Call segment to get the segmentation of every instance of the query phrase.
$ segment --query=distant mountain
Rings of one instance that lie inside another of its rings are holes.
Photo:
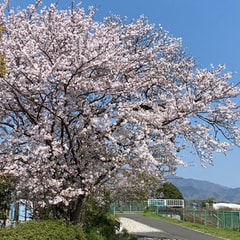
[[[192,199],[196,199],[203,200],[214,197],[219,203],[221,201],[235,203],[240,203],[240,188],[231,188],[212,183],[211,182],[192,179],[187,179],[175,177],[170,176],[169,178],[168,176],[169,181],[177,187],[183,195],[185,200],[186,199],[188,200]]]

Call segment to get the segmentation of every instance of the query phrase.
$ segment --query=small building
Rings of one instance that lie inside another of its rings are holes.
[[[226,208],[236,210],[240,210],[240,206],[239,204],[227,203],[214,203],[213,205],[213,209],[216,210],[222,209]]]

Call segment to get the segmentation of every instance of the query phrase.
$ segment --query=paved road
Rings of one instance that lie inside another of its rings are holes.
[[[139,237],[146,237],[151,238],[149,237],[165,240],[223,240],[223,238],[214,237],[206,234],[202,233],[189,229],[170,223],[160,220],[146,217],[135,214],[129,213],[131,214],[117,214],[121,217],[123,217],[128,218],[141,223],[157,229],[162,230],[162,232],[135,233],[133,233]]]

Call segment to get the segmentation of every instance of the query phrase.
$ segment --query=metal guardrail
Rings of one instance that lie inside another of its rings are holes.
[[[181,200],[179,202],[175,201],[167,201],[164,199],[149,199],[151,200],[139,202],[137,201],[122,202],[118,202],[111,204],[111,210],[114,214],[117,212],[142,212],[146,210],[152,211],[165,216],[173,218],[176,218],[180,220],[185,221],[202,224],[203,225],[210,226],[218,228],[225,228],[234,229],[240,232],[240,211],[227,211],[204,209],[197,210],[195,209],[187,209],[183,208],[184,204]]]
[[[156,208],[156,213],[160,215],[171,216],[169,217],[178,215],[180,220],[190,222],[196,223],[208,226],[219,228],[223,228],[234,229],[238,231],[240,231],[240,211],[234,211],[208,210],[210,209],[199,210],[191,209],[193,210],[187,209],[189,210],[183,209],[159,208]]]
[[[116,211],[121,212],[140,212],[152,207],[171,207],[184,208],[184,200],[182,199],[149,199],[146,201],[129,201],[125,202],[121,201],[113,203],[111,206],[112,212],[115,213]]]

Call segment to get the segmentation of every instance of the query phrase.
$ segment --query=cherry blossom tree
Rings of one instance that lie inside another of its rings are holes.
[[[189,147],[193,148],[198,155],[202,163],[212,163],[212,152],[226,152],[232,143],[239,144],[239,128],[236,124],[240,116],[239,105],[234,101],[239,95],[239,88],[231,82],[231,74],[225,71],[223,66],[200,69],[195,65],[193,58],[186,56],[181,44],[181,40],[171,36],[161,28],[149,23],[144,16],[128,24],[116,16],[106,17],[103,22],[93,21],[94,11],[91,7],[87,13],[79,6],[73,9],[59,11],[54,5],[37,10],[34,5],[29,5],[26,9],[10,10],[6,15],[3,3],[0,10],[0,23],[6,30],[2,38],[1,48],[6,62],[6,74],[0,78],[0,120],[1,136],[0,147],[1,167],[5,174],[10,174],[18,177],[17,190],[27,190],[35,202],[44,205],[63,204],[69,208],[71,220],[75,223],[80,223],[85,199],[107,181],[112,181],[120,186],[137,181],[141,174],[163,180],[165,171],[174,172],[177,165],[184,164],[178,153]]]
[[[4,53],[0,52],[0,77],[1,77],[5,74],[6,68],[6,63],[4,59],[3,54]],[[3,34],[5,30],[4,27],[0,27],[0,42],[1,40],[2,34]]]

